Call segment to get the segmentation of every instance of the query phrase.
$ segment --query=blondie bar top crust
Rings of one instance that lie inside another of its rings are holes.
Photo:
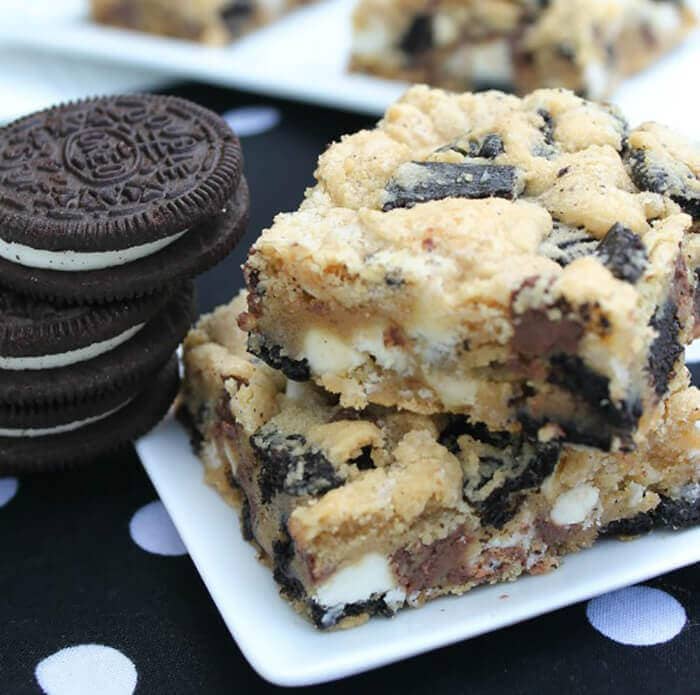
[[[308,0],[91,0],[91,13],[94,20],[100,23],[166,36],[191,40],[217,45],[225,44],[242,35],[274,20],[293,8],[303,4]]]
[[[360,0],[353,18],[354,31],[351,69],[414,82],[424,82],[458,91],[497,88],[523,94],[540,87],[566,87],[590,98],[598,99],[607,96],[621,79],[644,68],[681,41],[698,20],[690,3],[676,0],[611,0],[603,3],[586,0],[422,0]]]
[[[540,90],[523,99],[496,92],[457,95],[418,86],[391,107],[375,129],[344,137],[320,156],[316,181],[297,213],[279,215],[252,248],[245,270],[250,295],[241,324],[250,334],[249,349],[294,380],[310,379],[340,396],[342,407],[364,408],[370,403],[422,413],[460,412],[497,430],[537,429],[554,424],[556,437],[608,450],[634,447],[633,436],[651,425],[653,407],[666,392],[684,344],[692,338],[699,238],[693,218],[700,214],[700,151],[654,123],[630,130],[623,116],[611,107],[588,102],[564,90]]]
[[[197,447],[210,477],[229,498],[236,494],[241,504],[243,532],[272,566],[283,595],[320,628],[354,624],[372,614],[386,615],[444,594],[462,593],[480,584],[513,579],[523,573],[540,574],[556,567],[562,555],[588,546],[604,534],[638,534],[656,527],[679,527],[700,523],[700,392],[688,386],[684,370],[675,377],[657,429],[633,454],[613,454],[562,447],[556,442],[533,442],[507,432],[491,430],[462,416],[420,415],[371,405],[362,412],[344,409],[332,396],[312,384],[293,382],[245,352],[245,336],[233,326],[244,301],[240,298],[201,321],[185,342],[185,414],[194,428]]]

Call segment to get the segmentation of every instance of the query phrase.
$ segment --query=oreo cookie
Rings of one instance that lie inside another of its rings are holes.
[[[169,359],[189,329],[195,317],[194,285],[188,282],[178,288],[148,299],[97,307],[70,307],[51,311],[49,305],[0,291],[0,302],[12,307],[13,314],[0,317],[0,404],[21,407],[71,403],[97,398],[131,384],[140,384]],[[13,337],[21,334],[25,338],[16,342],[23,347],[22,356],[15,356],[21,348],[12,346]]]
[[[241,176],[242,158],[237,138],[218,115],[177,97],[133,95],[93,99],[61,106],[28,116],[0,129],[0,283],[36,297],[73,303],[106,301],[140,296],[208,269],[230,251],[244,231],[248,212],[248,189]]]
[[[79,305],[60,308],[50,303],[4,289],[0,294],[0,371],[34,371],[63,367],[90,360],[114,349],[134,337],[168,301],[170,292],[162,291],[145,298],[101,306]]]
[[[143,384],[139,390],[127,389],[96,400],[67,408],[60,406],[31,410],[0,409],[0,474],[18,474],[66,468],[87,462],[140,436],[157,424],[167,412],[179,390],[179,373],[177,359],[173,357]]]

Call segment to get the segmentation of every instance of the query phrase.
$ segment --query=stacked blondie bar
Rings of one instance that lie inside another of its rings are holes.
[[[540,90],[522,99],[497,92],[458,95],[416,86],[388,110],[375,129],[346,136],[320,156],[315,185],[297,212],[279,215],[252,248],[245,269],[248,291],[204,319],[186,340],[185,414],[211,481],[240,504],[243,531],[272,566],[283,594],[320,628],[348,627],[376,614],[389,615],[432,598],[555,568],[563,555],[588,546],[604,535],[635,535],[656,528],[677,528],[700,523],[700,392],[690,386],[682,356],[695,331],[700,261],[700,149],[652,122],[632,129],[616,109],[584,100],[565,90]]]

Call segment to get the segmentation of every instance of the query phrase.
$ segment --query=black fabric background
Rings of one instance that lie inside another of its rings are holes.
[[[189,557],[166,557],[145,553],[131,540],[127,526],[133,512],[157,496],[133,451],[128,450],[103,460],[84,471],[22,478],[18,495],[0,511],[0,694],[21,695],[40,692],[33,675],[38,661],[66,646],[94,642],[116,647],[133,661],[138,671],[137,694],[264,693],[280,690],[260,679],[247,664],[224,625]],[[682,633],[672,641],[653,647],[626,647],[601,636],[588,623],[583,605],[576,605],[538,619],[353,678],[306,690],[339,695],[368,691],[403,694],[560,693],[700,693],[700,564],[647,583],[673,594],[684,606],[689,620]],[[201,310],[207,310],[230,299],[242,282],[240,265],[251,242],[279,211],[295,209],[310,182],[319,151],[340,135],[372,124],[367,118],[189,84],[172,91],[221,112],[243,105],[272,104],[282,111],[282,124],[273,130],[243,140],[247,174],[252,192],[252,218],[247,236],[228,260],[199,280]]]

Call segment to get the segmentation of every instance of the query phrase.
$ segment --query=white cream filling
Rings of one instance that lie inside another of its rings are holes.
[[[27,267],[66,272],[76,272],[105,269],[125,265],[140,259],[154,254],[173,243],[183,236],[188,230],[154,241],[125,249],[95,252],[51,251],[33,248],[22,244],[0,240],[0,257],[11,262]]]
[[[550,516],[553,522],[559,526],[563,526],[583,523],[596,506],[599,499],[599,490],[594,486],[587,484],[581,484],[558,497],[551,512]]]
[[[114,349],[126,342],[142,329],[145,324],[141,323],[128,329],[115,337],[89,345],[85,347],[65,352],[39,356],[23,357],[10,357],[0,356],[0,369],[13,371],[53,369],[91,360]]]
[[[105,419],[119,411],[130,403],[131,398],[115,408],[105,413],[85,419],[47,428],[27,428],[23,429],[5,428],[0,428],[0,437],[15,438],[35,438],[71,432]]]
[[[373,594],[385,594],[390,591],[389,599],[394,606],[404,601],[405,593],[397,584],[387,558],[377,553],[368,553],[358,562],[337,572],[316,590],[315,599],[317,603],[330,608],[337,606],[361,602],[369,599]]]

